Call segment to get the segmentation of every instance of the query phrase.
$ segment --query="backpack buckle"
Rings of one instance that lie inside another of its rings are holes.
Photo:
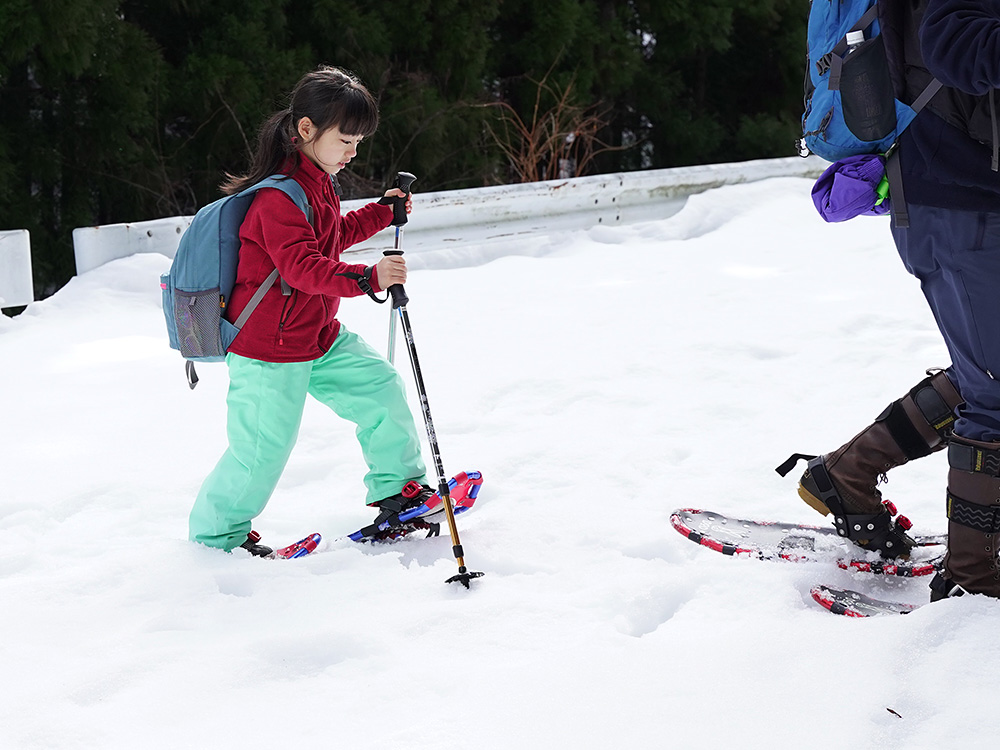
[[[816,60],[815,65],[819,76],[822,77],[830,70],[831,64],[832,53],[828,53]]]

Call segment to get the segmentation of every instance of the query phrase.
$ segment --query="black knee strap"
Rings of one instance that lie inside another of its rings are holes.
[[[894,440],[908,460],[914,460],[931,454],[932,452],[925,439],[913,424],[910,418],[906,413],[901,400],[897,400],[888,406],[876,420],[885,424]]]
[[[942,439],[946,439],[950,436],[955,419],[954,410],[932,384],[935,377],[947,377],[943,372],[926,378],[911,389],[909,395],[926,421],[939,435]]]
[[[976,473],[981,473],[1000,478],[1000,450],[984,448],[957,441],[948,443],[948,459],[950,467],[964,471]]]
[[[954,411],[943,397],[933,385],[933,381],[939,375],[926,378],[911,389],[908,395],[925,421],[945,441],[950,437],[955,419]],[[905,456],[910,460],[921,458],[933,452],[906,412],[901,398],[889,405],[876,420],[885,423],[893,438]]]
[[[951,521],[975,530],[988,534],[995,534],[1000,532],[1000,505],[987,506],[965,500],[956,496],[949,492],[947,496],[947,516]]]

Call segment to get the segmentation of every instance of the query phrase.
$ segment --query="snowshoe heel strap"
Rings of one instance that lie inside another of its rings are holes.
[[[811,461],[817,458],[817,456],[808,454],[794,453],[785,462],[778,466],[775,470],[780,476],[785,477],[794,469],[799,460]]]
[[[816,498],[823,504],[836,516],[842,516],[846,515],[843,509],[841,498],[828,474],[825,464],[822,457],[813,456],[809,458],[807,465],[807,471],[813,481],[811,483],[819,494]]]
[[[239,546],[249,552],[252,556],[259,557],[273,557],[273,549],[260,543],[261,539],[261,535],[253,529],[248,534],[247,539]]]
[[[400,494],[405,498],[409,500],[420,497],[422,493],[426,493],[428,496],[434,493],[433,491],[421,485],[417,482],[412,480],[407,482],[402,489]]]

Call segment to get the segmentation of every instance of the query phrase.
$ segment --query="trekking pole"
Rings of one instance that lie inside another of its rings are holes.
[[[485,573],[468,571],[464,559],[464,553],[456,524],[454,511],[434,426],[407,310],[406,305],[409,300],[402,285],[396,284],[388,288],[392,301],[392,313],[398,313],[407,347],[438,479],[438,493],[443,502],[453,546],[453,553],[458,565],[458,574],[447,579],[446,583],[459,582],[468,589],[472,579],[482,577]],[[400,173],[398,180],[405,175],[409,180],[405,191],[415,178],[407,173]],[[385,254],[403,254],[397,243],[397,248]],[[397,242],[400,232],[400,224],[397,228]],[[405,199],[399,197],[398,201],[405,204]],[[403,214],[405,224],[405,208]]]
[[[406,196],[394,199],[393,207],[394,213],[392,224],[395,228],[394,250],[390,251],[385,251],[383,255],[402,255],[402,248],[403,226],[407,223],[408,219],[405,208],[406,198],[411,192],[411,185],[417,179],[413,174],[406,172],[398,172],[393,187],[404,191]],[[387,354],[387,359],[390,363],[394,363],[395,339],[396,326],[395,303],[392,310],[390,308]],[[404,296],[404,306],[406,301]]]

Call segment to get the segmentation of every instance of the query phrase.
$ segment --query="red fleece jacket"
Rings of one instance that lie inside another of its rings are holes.
[[[272,362],[296,362],[317,359],[330,349],[339,331],[340,324],[336,319],[340,298],[364,294],[356,281],[337,275],[346,271],[363,274],[367,266],[340,262],[340,254],[349,246],[369,238],[390,224],[393,214],[392,207],[371,203],[342,217],[340,213],[340,201],[330,177],[305,157],[293,178],[303,187],[313,210],[313,225],[288,196],[280,190],[265,188],[257,192],[240,230],[241,248],[236,282],[226,314],[227,320],[235,321],[244,307],[275,267],[293,291],[290,296],[283,296],[280,283],[275,283],[265,295],[229,348],[231,352],[250,358]],[[371,282],[376,291],[381,291],[374,268]],[[290,163],[282,172],[288,174],[293,170]]]

